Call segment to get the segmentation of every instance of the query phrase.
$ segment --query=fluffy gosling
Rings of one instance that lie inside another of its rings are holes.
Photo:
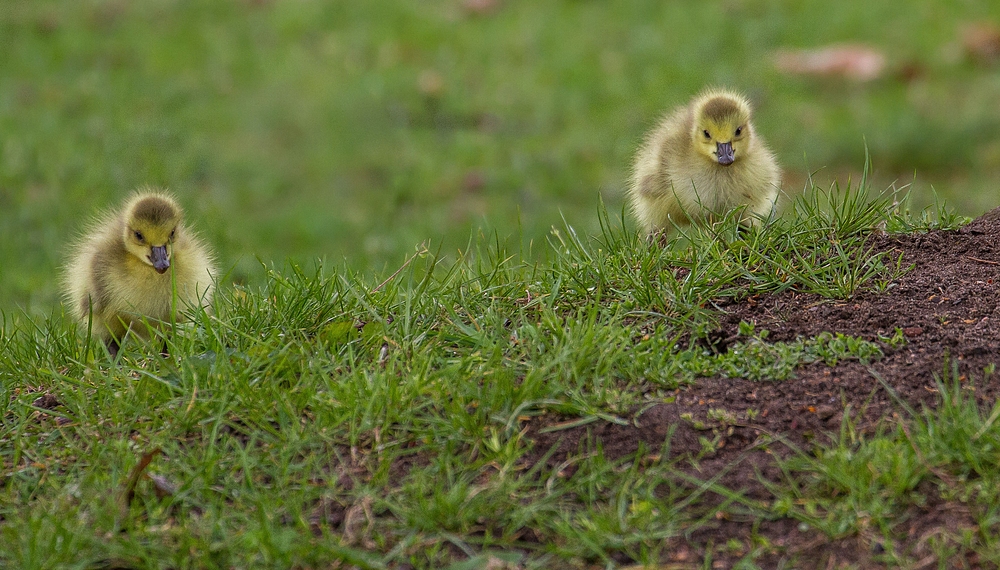
[[[117,354],[124,336],[130,331],[142,337],[148,337],[146,322],[153,326],[170,321],[175,283],[177,295],[176,318],[182,318],[181,309],[209,303],[213,292],[214,267],[211,252],[183,225],[183,212],[173,198],[160,192],[142,190],[135,193],[121,208],[96,221],[75,247],[65,273],[65,296],[75,317],[85,325],[91,321],[93,333],[104,341],[113,356]]]
[[[780,171],[774,156],[754,130],[751,121],[751,107],[744,97],[731,91],[711,89],[697,96],[686,106],[678,108],[664,117],[637,152],[632,181],[629,191],[633,212],[644,229],[649,232],[721,214],[737,207],[745,206],[742,216],[745,223],[755,224],[769,216],[774,206],[780,184]]]

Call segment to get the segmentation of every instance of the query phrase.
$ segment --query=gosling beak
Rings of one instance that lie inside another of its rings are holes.
[[[166,246],[152,246],[149,258],[155,270],[160,274],[165,273],[170,266]]]
[[[734,150],[730,141],[725,143],[717,143],[717,160],[720,165],[729,165],[733,163],[735,159],[734,154]]]

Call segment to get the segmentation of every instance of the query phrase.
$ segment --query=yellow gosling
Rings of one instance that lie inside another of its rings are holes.
[[[129,331],[142,337],[149,337],[146,322],[154,327],[170,321],[172,312],[181,321],[184,309],[208,305],[213,294],[214,280],[213,258],[206,246],[183,225],[183,211],[171,196],[157,191],[142,190],[135,193],[121,208],[97,220],[74,248],[64,276],[65,297],[74,316],[85,326],[92,320],[93,333],[104,341],[112,355],[116,355],[123,339]],[[177,306],[173,306],[175,285]]]
[[[650,232],[713,217],[738,207],[745,207],[742,216],[745,223],[755,224],[770,217],[780,186],[780,170],[774,156],[752,127],[750,103],[742,96],[728,90],[710,89],[695,97],[688,105],[676,109],[664,117],[638,150],[629,191],[632,211],[645,231]]]

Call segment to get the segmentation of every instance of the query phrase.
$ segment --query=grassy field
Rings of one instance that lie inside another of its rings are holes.
[[[129,190],[147,184],[168,187],[179,195],[203,235],[218,248],[229,281],[263,283],[264,273],[256,259],[280,264],[289,257],[304,265],[319,257],[359,269],[396,267],[421,242],[452,256],[479,228],[508,240],[539,241],[563,216],[583,233],[597,232],[599,201],[617,213],[634,146],[662,110],[685,100],[708,83],[744,89],[757,104],[759,129],[775,148],[786,171],[786,193],[797,194],[812,170],[820,183],[860,170],[867,142],[873,157],[877,186],[915,182],[916,204],[932,202],[931,186],[964,214],[977,214],[1000,203],[1000,76],[997,67],[975,62],[961,48],[961,26],[1000,17],[996,3],[930,0],[857,3],[733,1],[714,3],[635,1],[497,2],[495,8],[478,13],[459,0],[416,2],[381,0],[373,2],[156,0],[147,2],[8,0],[0,15],[0,311],[48,314],[58,300],[57,271],[67,245],[96,211],[118,203]],[[811,47],[856,40],[886,51],[890,63],[885,77],[869,83],[781,75],[771,64],[775,49]]]
[[[914,213],[939,196],[967,215],[1000,205],[1000,67],[974,60],[962,49],[962,25],[1000,18],[1000,4],[968,1],[808,2],[501,1],[481,13],[462,1],[152,0],[146,2],[7,0],[0,12],[0,566],[14,568],[305,568],[341,566],[365,568],[601,568],[665,560],[664,544],[684,540],[719,516],[756,521],[793,520],[831,539],[863,533],[890,543],[933,487],[957,503],[976,499],[976,528],[953,542],[930,540],[942,560],[961,547],[995,563],[997,415],[984,415],[943,377],[936,410],[902,410],[905,419],[876,434],[858,432],[845,420],[837,441],[781,463],[787,478],[767,504],[742,500],[709,476],[692,476],[701,457],[670,458],[668,443],[614,459],[590,439],[565,464],[551,465],[525,432],[529,422],[545,419],[551,429],[634,421],[639,411],[708,376],[783,379],[803,366],[876,361],[899,339],[868,340],[831,334],[778,343],[746,324],[732,350],[720,355],[697,343],[719,320],[719,301],[793,289],[834,299],[889,289],[906,267],[866,249],[866,235],[955,225],[958,218],[902,212],[889,202],[848,201],[831,208],[817,190],[795,203],[812,172],[819,187],[858,176],[870,151],[875,190],[909,184]],[[133,342],[117,362],[68,323],[59,304],[58,272],[68,245],[93,215],[146,184],[171,188],[225,267],[213,314],[197,314],[170,337],[170,358]],[[742,88],[757,105],[757,124],[785,168],[784,214],[777,224],[740,233],[731,221],[660,246],[641,239],[619,213],[634,146],[664,108],[684,101],[708,83]],[[888,73],[869,83],[783,75],[771,64],[774,50],[842,42],[861,41],[887,52]],[[709,545],[702,567],[722,548],[748,569],[775,548],[762,534],[750,542]]]
[[[773,344],[748,324],[731,350],[717,355],[695,342],[719,316],[712,303],[791,289],[837,299],[865,290],[886,290],[905,270],[890,256],[863,255],[872,228],[912,232],[955,219],[902,216],[890,203],[841,198],[833,209],[815,192],[786,217],[763,229],[738,230],[733,219],[662,246],[610,226],[591,239],[564,225],[548,239],[548,262],[538,263],[491,241],[475,242],[467,255],[451,263],[420,251],[383,283],[345,268],[288,266],[268,272],[264,285],[226,288],[217,297],[214,316],[200,312],[168,338],[171,358],[158,357],[159,347],[129,343],[118,362],[62,319],[48,319],[37,328],[7,325],[0,333],[0,457],[4,471],[0,502],[0,564],[13,568],[319,568],[339,564],[360,568],[605,568],[625,559],[655,564],[668,540],[681,539],[721,515],[762,520],[790,517],[833,537],[864,531],[891,537],[922,498],[913,488],[944,470],[994,476],[990,448],[952,447],[971,432],[989,443],[1000,436],[1000,428],[957,395],[937,412],[914,413],[911,431],[862,435],[845,422],[841,442],[787,460],[788,484],[775,489],[773,502],[743,501],[710,479],[688,475],[699,459],[670,457],[668,441],[625,458],[607,459],[596,440],[553,467],[526,435],[526,421],[554,417],[553,430],[595,421],[628,422],[649,404],[672,400],[676,389],[711,375],[782,380],[808,362],[877,361],[894,338],[875,343],[836,334]],[[972,477],[950,482],[956,495],[979,493],[985,530],[999,500]],[[762,537],[752,544],[731,541],[719,547],[739,554],[744,568],[775,547]],[[988,553],[997,536],[967,539]],[[704,562],[676,568],[711,567],[712,545]]]

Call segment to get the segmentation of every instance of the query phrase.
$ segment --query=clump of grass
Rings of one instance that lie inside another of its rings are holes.
[[[912,220],[892,192],[871,193],[866,177],[858,185],[824,190],[812,187],[796,199],[786,215],[767,224],[748,228],[738,223],[738,212],[731,212],[715,224],[693,227],[650,241],[613,225],[605,212],[602,216],[603,233],[589,241],[580,238],[570,226],[552,232],[551,245],[556,254],[553,263],[559,300],[564,308],[593,302],[630,312],[637,317],[663,323],[675,330],[694,330],[697,337],[713,327],[717,313],[712,304],[726,298],[738,300],[757,294],[797,291],[832,299],[846,299],[863,289],[884,291],[909,269],[899,257],[875,251],[869,240],[873,234],[886,231],[891,219],[893,228],[911,231],[952,228],[965,221],[941,207],[933,218],[926,210],[921,220]]]
[[[767,344],[764,340],[768,334],[766,330],[748,341],[736,344],[725,353],[714,358],[713,366],[705,376],[709,376],[721,373],[728,377],[739,377],[754,380],[787,380],[793,376],[795,368],[804,364],[820,362],[832,367],[845,360],[857,360],[865,364],[883,357],[879,344],[839,333],[822,333],[816,337],[807,339],[800,338],[793,342]]]

